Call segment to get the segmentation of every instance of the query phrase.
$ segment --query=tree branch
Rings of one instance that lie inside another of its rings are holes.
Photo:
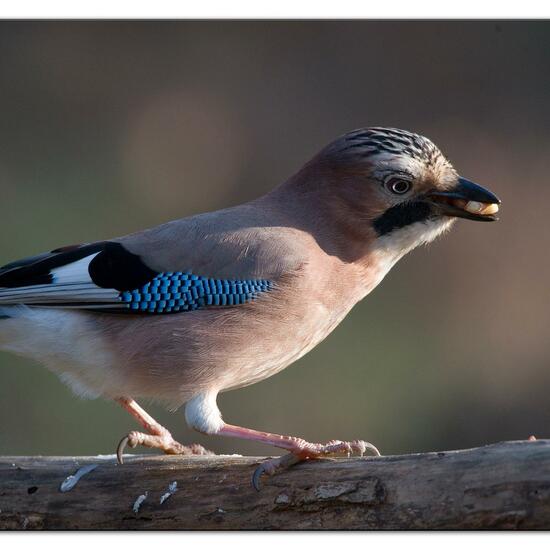
[[[376,458],[324,460],[299,465],[284,473],[264,480],[262,492],[258,493],[250,486],[252,472],[261,459],[250,457],[220,456],[211,457],[135,456],[119,467],[113,457],[0,457],[0,529],[393,529],[473,529],[484,528],[507,529],[546,529],[550,527],[550,440],[499,443],[477,449]],[[78,472],[81,478],[65,480],[86,465],[90,467]]]

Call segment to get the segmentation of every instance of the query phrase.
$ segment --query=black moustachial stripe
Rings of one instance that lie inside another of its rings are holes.
[[[138,255],[133,254],[124,248],[120,243],[108,242],[102,251],[90,262],[89,268],[89,273],[92,280],[97,286],[104,288],[113,288],[120,291],[125,291],[138,288],[146,284],[159,274],[145,265]]]
[[[413,223],[425,221],[432,217],[431,207],[428,203],[421,201],[409,202],[401,203],[386,210],[382,215],[375,219],[373,225],[379,236],[390,233],[395,230],[405,227]]]

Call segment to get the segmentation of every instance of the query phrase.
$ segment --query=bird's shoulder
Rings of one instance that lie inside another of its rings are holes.
[[[217,277],[276,278],[293,272],[305,262],[310,251],[309,242],[310,237],[268,210],[246,204],[240,206],[193,216],[173,221],[114,240],[130,252],[138,255],[149,266],[157,271],[191,269]]]

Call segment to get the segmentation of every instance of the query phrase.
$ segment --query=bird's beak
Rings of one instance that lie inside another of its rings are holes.
[[[441,215],[464,218],[479,221],[494,221],[498,220],[497,214],[501,201],[493,193],[482,187],[464,178],[460,177],[456,186],[448,191],[432,191],[426,194],[426,198],[434,207],[435,211]]]

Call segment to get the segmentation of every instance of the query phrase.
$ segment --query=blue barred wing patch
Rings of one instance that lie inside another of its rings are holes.
[[[240,280],[214,279],[196,275],[190,272],[166,272],[158,275],[150,282],[135,290],[120,292],[119,299],[126,307],[137,312],[158,313],[165,313],[189,311],[210,307],[233,306],[250,302],[260,294],[269,291],[272,287],[272,283],[267,280]]]

